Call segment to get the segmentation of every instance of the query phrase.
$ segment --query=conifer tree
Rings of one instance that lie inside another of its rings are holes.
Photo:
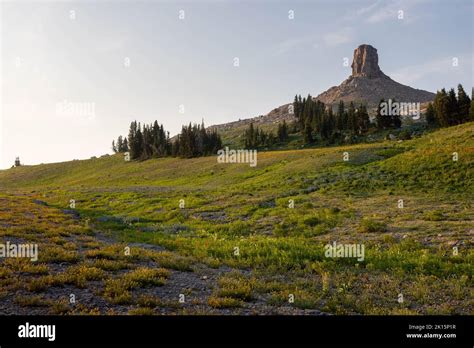
[[[279,141],[282,142],[283,142],[287,141],[288,137],[288,127],[285,120],[284,120],[282,124],[281,122],[278,126],[277,136]]]
[[[445,89],[444,88],[440,90],[442,91],[438,91],[435,97],[434,102],[434,106],[437,122],[441,127],[446,127],[450,125],[449,120],[449,106],[448,108],[449,102],[449,98],[447,94]]]
[[[139,158],[141,154],[141,150],[139,147],[138,139],[137,138],[137,121],[131,122],[128,138],[128,141],[130,149],[130,155],[131,159],[135,159]]]
[[[123,139],[121,135],[120,135],[117,140],[116,146],[117,152],[121,153],[122,151],[123,153]]]
[[[120,136],[117,142],[122,144],[120,152],[130,151],[132,159],[136,159],[145,160],[154,157],[172,156],[191,157],[208,155],[212,153],[216,153],[222,146],[222,141],[216,130],[212,131],[206,131],[203,121],[201,125],[193,125],[183,126],[181,132],[177,137],[176,141],[171,142],[169,136],[169,132],[165,132],[164,128],[156,120],[152,123],[142,125],[136,121],[131,122],[128,137],[124,139]],[[117,148],[114,140],[113,145]]]
[[[454,89],[455,88],[451,88],[448,93],[447,112],[448,121],[449,125],[454,125],[462,123],[460,119],[459,112],[459,108],[458,103]]]
[[[126,136],[123,141],[123,152],[128,152],[129,150],[128,141]]]
[[[436,117],[434,108],[432,103],[430,102],[427,107],[427,112],[426,110],[425,118],[427,123],[432,126],[436,125]]]
[[[381,111],[383,103],[385,103],[384,99],[381,99],[377,107],[376,120],[377,129],[381,130],[386,128],[387,126],[387,116],[381,114]]]
[[[358,109],[357,115],[358,127],[359,134],[360,133],[364,133],[368,131],[370,123],[370,119],[366,108],[362,103]]]
[[[311,143],[313,142],[312,131],[311,122],[310,118],[307,118],[304,127],[304,142],[307,143]]]
[[[340,99],[336,116],[336,124],[335,128],[339,131],[343,131],[345,128],[345,119],[344,102],[341,100]]]
[[[358,128],[358,126],[356,114],[355,107],[353,102],[351,102],[349,106],[348,113],[348,128],[352,133],[356,133]]]
[[[135,158],[141,158],[144,151],[144,146],[143,135],[140,122],[139,121],[137,128],[135,136],[136,138],[135,142],[136,144],[136,150],[135,152],[137,157]]]
[[[462,85],[458,84],[457,90],[458,90],[457,100],[458,104],[458,111],[459,115],[458,120],[459,118],[460,123],[466,122],[469,118],[469,111],[471,103],[471,100],[464,90]]]
[[[471,104],[469,112],[469,119],[470,121],[474,121],[474,89],[473,87],[471,94]]]

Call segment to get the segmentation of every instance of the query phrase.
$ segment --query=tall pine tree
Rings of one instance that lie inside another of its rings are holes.
[[[440,90],[442,91],[438,91],[435,97],[434,102],[434,106],[437,122],[441,127],[447,127],[450,125],[449,114],[449,98],[447,94],[445,89],[444,88]]]
[[[428,125],[432,126],[436,125],[436,116],[434,108],[432,103],[430,102],[427,107],[425,118]]]
[[[469,111],[471,103],[471,100],[464,90],[462,85],[460,84],[459,83],[457,88],[458,92],[457,98],[458,104],[458,110],[459,116],[458,118],[461,123],[465,122],[469,120]]]
[[[462,122],[460,118],[458,102],[456,96],[456,92],[455,94],[454,88],[451,88],[448,93],[447,111],[448,121],[449,125],[454,125],[463,123]]]

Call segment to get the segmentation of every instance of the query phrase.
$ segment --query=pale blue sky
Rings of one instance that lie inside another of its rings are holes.
[[[0,168],[10,167],[17,155],[27,164],[87,158],[109,153],[111,140],[121,134],[127,135],[129,122],[135,119],[148,122],[158,119],[172,135],[179,131],[182,124],[203,120],[209,125],[265,114],[275,107],[291,101],[296,93],[315,95],[343,81],[350,73],[350,67],[343,67],[344,56],[352,62],[353,50],[360,44],[369,43],[378,49],[380,66],[384,72],[399,82],[430,91],[443,87],[455,87],[460,81],[469,92],[473,78],[473,2],[469,0],[421,1],[203,1],[184,2],[164,1],[34,1],[0,1],[1,15],[2,119],[0,123]],[[94,114],[66,113],[57,109],[63,101],[73,102],[77,106],[94,106]],[[239,57],[240,66],[234,67],[234,57]],[[458,57],[459,66],[453,67],[453,57]],[[184,10],[185,19],[179,19],[179,10]],[[294,19],[288,19],[290,10],[294,10]],[[179,112],[180,105],[184,105],[184,113]],[[398,19],[400,9],[404,18]],[[124,65],[128,57],[131,65]]]

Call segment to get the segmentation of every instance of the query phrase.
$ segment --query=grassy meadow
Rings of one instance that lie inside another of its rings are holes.
[[[43,165],[18,167],[0,172],[0,242],[39,243],[39,259],[35,262],[19,258],[0,259],[0,313],[5,314],[171,314],[464,314],[474,314],[473,272],[474,268],[474,126],[473,122],[443,129],[406,141],[383,141],[361,144],[308,149],[259,152],[256,168],[245,164],[218,164],[215,156],[188,159],[162,158],[139,162],[126,162],[121,155]],[[365,245],[365,259],[326,257],[324,246],[335,241],[339,243],[356,243]]]

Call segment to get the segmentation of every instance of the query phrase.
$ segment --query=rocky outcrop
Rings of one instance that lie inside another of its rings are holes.
[[[401,102],[420,102],[422,112],[426,105],[425,103],[433,100],[435,95],[430,92],[409,87],[395,81],[383,73],[379,66],[377,49],[370,45],[363,44],[354,50],[354,56],[352,66],[352,73],[341,85],[332,87],[323,93],[314,98],[330,105],[336,106],[342,99],[346,104],[352,101],[357,104],[362,103],[366,104],[370,115],[375,115],[376,109],[378,104],[382,98],[386,100],[391,98]],[[291,110],[291,103],[277,107],[267,114],[256,117],[208,127],[211,129],[216,130],[227,140],[232,139],[237,143],[240,141],[239,137],[252,121],[256,126],[266,129],[270,129],[275,128],[277,124],[283,122],[284,120],[288,123],[294,121],[295,117]]]
[[[332,87],[314,98],[328,104],[333,105],[337,104],[341,100],[347,102],[364,103],[370,108],[376,107],[380,100],[392,98],[402,102],[416,102],[425,103],[433,100],[435,95],[430,92],[413,88],[399,83],[393,80],[382,72],[378,63],[378,54],[376,49],[370,45],[364,44],[355,49],[352,66],[352,73],[341,85]]]
[[[361,45],[354,50],[353,64],[351,65],[352,69],[352,76],[354,77],[358,76],[370,78],[382,77],[385,76],[381,70],[378,64],[378,55],[376,49],[370,45]]]

